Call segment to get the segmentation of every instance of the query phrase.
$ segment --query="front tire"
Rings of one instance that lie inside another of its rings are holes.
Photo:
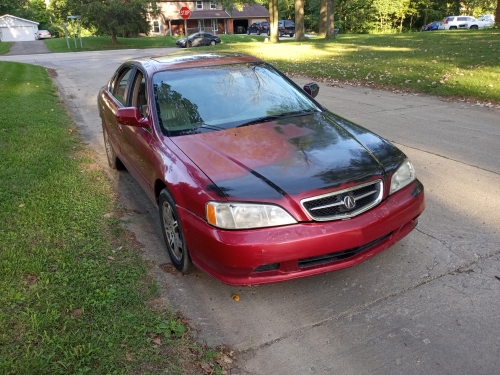
[[[290,38],[293,38],[294,36],[294,34],[292,32],[290,35]]]
[[[106,128],[103,123],[102,127],[103,131],[103,134],[104,142],[108,163],[110,168],[120,170],[118,169],[123,169],[123,166],[120,160],[117,156],[110,142],[108,133]]]
[[[250,35],[250,32],[247,28],[247,35]]]
[[[211,46],[215,46],[216,44],[216,43],[213,39],[210,43]]]
[[[173,265],[182,273],[188,273],[192,268],[192,264],[187,247],[180,219],[177,211],[175,201],[169,192],[166,188],[161,191],[159,198],[159,208],[160,222],[166,246]]]

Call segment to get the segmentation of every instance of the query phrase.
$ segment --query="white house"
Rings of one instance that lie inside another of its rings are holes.
[[[5,15],[0,17],[0,41],[4,42],[27,41],[33,41],[37,39],[38,27],[39,23],[10,15]]]

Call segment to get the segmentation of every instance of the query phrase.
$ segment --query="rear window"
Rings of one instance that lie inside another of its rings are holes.
[[[448,17],[444,19],[446,20],[444,21],[452,22],[450,21],[454,21],[455,17]]]
[[[458,21],[467,21],[468,19],[468,17],[458,17]]]

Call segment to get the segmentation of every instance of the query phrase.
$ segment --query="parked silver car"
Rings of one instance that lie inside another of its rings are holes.
[[[47,30],[38,30],[37,35],[37,39],[42,39],[51,38],[51,33]]]
[[[487,20],[478,20],[471,16],[446,16],[440,23],[438,29],[441,30],[471,29],[480,29],[491,26],[491,21]]]

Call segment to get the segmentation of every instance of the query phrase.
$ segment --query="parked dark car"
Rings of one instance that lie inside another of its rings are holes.
[[[294,21],[288,20],[279,20],[278,23],[278,31],[279,37],[281,37],[287,35],[290,37],[293,37],[295,33],[295,26]],[[270,35],[270,30],[268,30],[267,34]]]
[[[194,34],[193,34],[188,37],[177,40],[176,44],[180,47],[189,47],[208,46],[213,46],[222,42],[219,36],[204,32],[199,32]],[[186,44],[187,41],[187,46]]]
[[[301,88],[274,67],[257,58],[239,53],[226,53],[183,51],[172,55],[140,58],[124,62],[99,93],[97,99],[109,165],[114,168],[124,165],[157,207],[167,250],[174,266],[182,272],[188,272],[192,263],[222,282],[233,285],[253,285],[287,280],[336,270],[355,265],[376,255],[394,244],[412,231],[425,207],[423,186],[416,178],[413,166],[405,154],[388,141],[366,129],[330,112],[314,99],[320,87],[313,82]]]
[[[422,29],[422,31],[434,31],[439,29],[440,21],[435,21],[431,23],[423,26]]]
[[[269,29],[269,23],[267,22],[261,22],[259,23],[254,23],[250,25],[247,29],[247,35],[249,35],[253,33],[255,33],[258,35],[267,33]]]

